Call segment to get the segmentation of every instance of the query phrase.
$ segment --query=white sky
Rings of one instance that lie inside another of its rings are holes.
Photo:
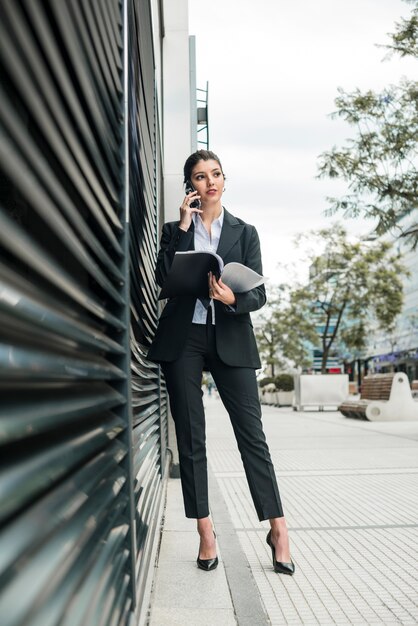
[[[402,75],[415,79],[416,65],[413,61],[396,57],[384,62],[385,50],[374,45],[388,43],[387,33],[393,32],[395,21],[410,14],[410,5],[398,0],[189,0],[190,35],[196,35],[198,87],[204,87],[209,80],[210,147],[221,159],[227,178],[224,205],[234,214],[257,227],[260,236],[265,275],[275,282],[286,279],[285,265],[301,257],[291,241],[296,233],[330,224],[335,218],[324,217],[323,212],[327,207],[326,196],[338,195],[346,189],[343,182],[316,179],[318,155],[334,145],[341,146],[351,133],[350,126],[327,117],[335,108],[334,101],[339,85],[347,91],[357,88],[377,90],[397,82]],[[351,233],[365,234],[372,228],[372,222],[350,220],[345,223]]]

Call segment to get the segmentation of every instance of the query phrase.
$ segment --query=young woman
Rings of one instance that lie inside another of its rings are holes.
[[[203,369],[210,370],[224,405],[229,414],[241,455],[250,491],[260,521],[269,519],[271,527],[266,540],[272,551],[273,565],[276,572],[293,575],[295,569],[289,550],[288,534],[273,466],[263,430],[255,370],[261,367],[249,312],[260,309],[266,302],[264,285],[245,293],[233,293],[225,283],[209,275],[209,302],[191,297],[170,298],[161,315],[157,331],[148,355],[150,359],[161,364],[166,382],[176,430],[183,495],[186,517],[196,518],[200,541],[197,565],[208,572],[217,567],[216,540],[209,515],[206,448],[205,443],[205,420],[201,387]],[[189,156],[184,166],[184,182],[195,189],[186,195],[181,205],[179,221],[164,224],[156,271],[157,282],[162,287],[176,252],[196,249],[216,251],[226,263],[233,261],[241,263],[262,274],[259,240],[255,228],[230,214],[221,204],[225,179],[220,160],[212,151],[200,150]],[[200,208],[193,207],[196,200],[200,200]]]

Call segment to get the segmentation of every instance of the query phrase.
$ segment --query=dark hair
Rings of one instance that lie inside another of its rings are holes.
[[[190,155],[187,159],[184,165],[184,183],[190,180],[193,168],[201,160],[205,161],[212,160],[217,161],[224,177],[223,170],[220,160],[214,152],[207,150],[202,149],[195,152]]]

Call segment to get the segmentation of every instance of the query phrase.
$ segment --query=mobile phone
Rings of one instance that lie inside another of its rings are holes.
[[[185,191],[186,195],[194,191],[196,191],[195,190],[190,180],[186,181]],[[196,199],[191,202],[189,206],[191,207],[189,208],[196,208],[200,209],[201,205],[200,199]]]

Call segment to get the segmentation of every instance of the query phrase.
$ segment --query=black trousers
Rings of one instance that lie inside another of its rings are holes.
[[[211,372],[224,405],[229,414],[243,463],[250,491],[259,520],[284,516],[273,466],[263,430],[256,378],[254,368],[232,367],[223,363],[217,356],[215,341],[215,330],[211,323],[204,325],[193,323],[182,354],[176,361],[161,363],[165,377],[176,430],[182,487],[186,518],[200,518],[209,516],[205,421],[201,384],[203,367],[208,368]]]

